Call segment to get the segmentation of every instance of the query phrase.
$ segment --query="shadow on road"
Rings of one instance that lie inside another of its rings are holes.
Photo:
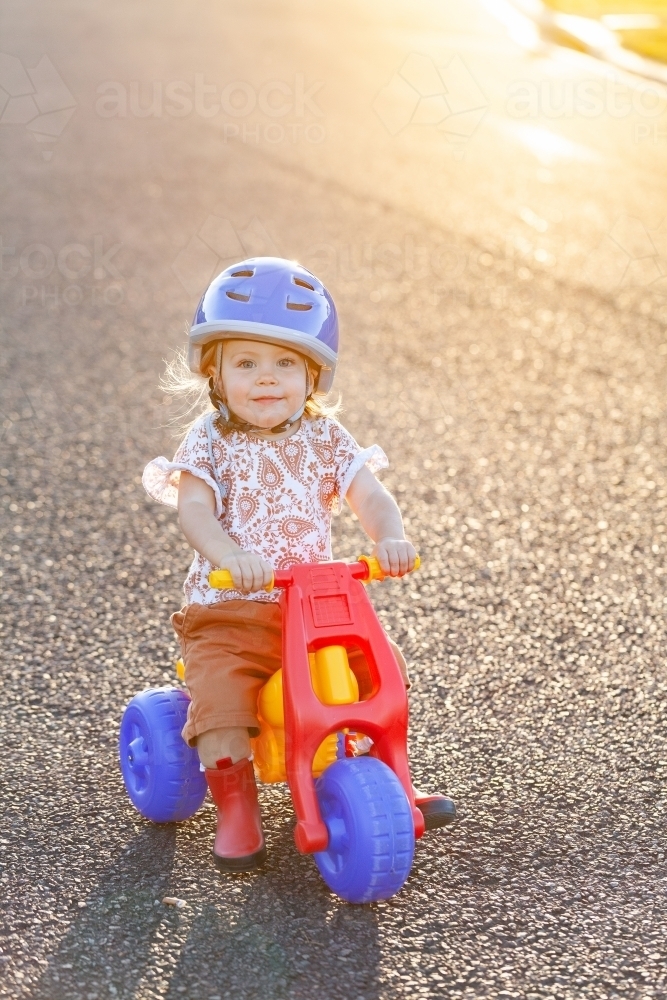
[[[156,969],[163,978],[159,995],[172,1000],[183,997],[207,1000],[244,997],[248,1000],[297,1000],[321,996],[329,998],[347,997],[378,1000],[381,991],[380,980],[381,955],[377,908],[351,906],[334,897],[323,883],[311,857],[298,855],[293,844],[293,819],[290,814],[284,822],[272,822],[267,809],[268,864],[263,871],[243,876],[224,876],[215,871],[210,860],[210,830],[204,829],[201,838],[179,842],[177,867],[188,873],[197,886],[196,896],[181,913],[164,912],[165,949],[163,955],[156,955]],[[179,884],[186,884],[182,873]]]
[[[50,957],[47,969],[31,995],[31,1000],[68,1000],[85,996],[101,982],[106,984],[105,996],[132,997],[146,969],[160,918],[154,903],[168,888],[173,864],[176,841],[176,826],[149,826],[142,829],[124,850],[116,862],[100,875],[99,883],[88,898],[86,907],[77,914],[57,949]]]
[[[316,995],[377,1000],[381,994],[381,955],[377,908],[346,905],[327,891],[310,857],[299,856],[294,849],[291,820],[274,828],[269,863],[264,871],[244,876],[221,876],[210,863],[209,829],[191,839],[179,837],[177,825],[145,826],[104,872],[48,961],[48,965],[29,1000],[140,1000],[153,995],[175,1000],[223,1000],[242,996],[248,1000],[309,1000]],[[181,891],[189,898],[183,910],[154,903]]]

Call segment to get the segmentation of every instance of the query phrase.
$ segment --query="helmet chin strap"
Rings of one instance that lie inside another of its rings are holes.
[[[222,387],[222,377],[221,373],[222,361],[222,342],[218,342],[216,353],[216,362],[217,378],[209,377],[209,399],[218,412],[219,417],[227,429],[246,433],[279,434],[293,426],[303,415],[307,401],[312,393],[314,385],[314,379],[310,371],[307,361],[305,361],[307,386],[306,396],[302,405],[293,415],[284,421],[270,428],[264,428],[241,419],[231,410],[222,392],[218,392],[217,386]]]

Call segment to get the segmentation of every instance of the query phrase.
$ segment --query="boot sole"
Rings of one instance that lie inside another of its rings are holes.
[[[457,817],[456,808],[453,802],[439,802],[436,800],[432,802],[427,802],[422,805],[417,804],[424,817],[425,823],[425,830],[429,831],[447,826],[455,821]]]
[[[265,863],[267,855],[266,848],[264,845],[259,851],[246,856],[225,858],[213,853],[213,858],[217,868],[222,872],[229,873],[237,873],[250,871],[262,866]]]

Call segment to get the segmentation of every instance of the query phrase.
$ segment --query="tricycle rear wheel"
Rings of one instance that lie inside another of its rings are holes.
[[[315,853],[314,858],[322,877],[331,890],[350,903],[367,903],[388,898],[398,892],[408,877],[413,861],[415,837],[412,813],[405,791],[394,772],[380,760],[369,757],[340,759],[328,767],[315,784],[322,818],[329,832],[329,844],[325,851]]]
[[[121,721],[119,745],[121,770],[128,794],[133,804],[144,817],[156,823],[176,822],[188,819],[197,812],[206,797],[207,783],[201,771],[197,751],[189,747],[182,738],[181,731],[186,720],[189,698],[184,690],[173,687],[145,690],[134,697],[126,708]]]

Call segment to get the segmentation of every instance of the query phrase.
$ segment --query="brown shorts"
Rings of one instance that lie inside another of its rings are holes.
[[[252,737],[259,734],[259,725],[256,712],[258,694],[262,686],[282,664],[282,612],[278,603],[249,600],[231,600],[210,605],[192,604],[173,614],[171,620],[180,641],[185,668],[185,680],[191,696],[186,724],[182,732],[183,737],[190,746],[194,746],[198,735],[213,729],[247,727]],[[389,639],[407,688],[410,684],[404,658],[398,646]],[[351,654],[350,661],[363,689],[364,660]]]

